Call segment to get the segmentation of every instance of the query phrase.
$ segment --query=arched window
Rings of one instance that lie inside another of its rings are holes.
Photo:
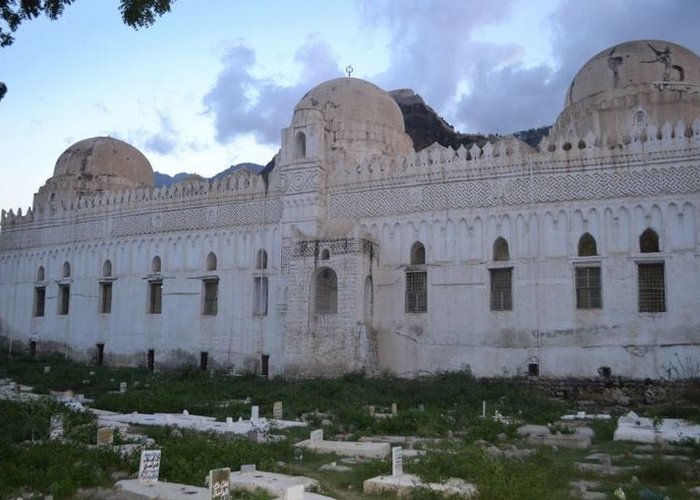
[[[578,245],[578,256],[581,257],[593,256],[597,255],[597,247],[596,242],[592,235],[588,233],[584,233],[579,240]]]
[[[106,277],[110,277],[112,274],[112,266],[111,262],[108,258],[103,264],[102,269],[102,276]]]
[[[41,282],[45,281],[45,270],[43,266],[39,266],[39,267],[37,270],[36,280],[39,282]]]
[[[62,270],[62,277],[65,278],[69,278],[71,274],[71,268],[70,264],[66,261],[67,262],[64,262]]]
[[[217,258],[214,252],[210,252],[207,256],[206,261],[206,270],[209,271],[215,271],[217,268]]]
[[[640,236],[639,240],[640,250],[641,253],[654,253],[660,251],[658,235],[653,229],[647,228]]]
[[[333,314],[337,313],[337,296],[338,292],[337,281],[337,276],[334,270],[327,267],[321,267],[316,273],[314,279],[314,312],[317,314]]]
[[[415,242],[411,247],[410,256],[410,261],[411,265],[424,265],[426,261],[425,254],[425,248],[423,244],[419,242]]]
[[[262,249],[259,249],[256,256],[256,264],[255,268],[258,270],[262,270],[267,269],[267,254],[266,250]]]
[[[321,253],[321,260],[329,260],[330,258],[330,253],[328,249],[323,249]]]
[[[159,256],[155,256],[152,260],[151,267],[151,272],[153,273],[157,273],[161,272],[161,259]]]
[[[507,241],[503,237],[499,237],[494,241],[493,248],[493,261],[509,261],[509,249]]]
[[[69,315],[70,293],[70,286],[68,278],[71,276],[71,266],[67,261],[63,263],[62,276],[66,281],[59,283],[58,310],[58,315]]]
[[[410,252],[410,261],[411,267],[406,272],[405,309],[407,313],[420,313],[427,312],[427,272],[425,268],[426,258],[424,245],[419,242],[415,242],[412,246]]]
[[[295,142],[295,159],[301,159],[306,158],[306,137],[304,132],[300,131],[296,133]]]

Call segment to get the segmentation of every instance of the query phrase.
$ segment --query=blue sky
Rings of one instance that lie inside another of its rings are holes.
[[[29,207],[34,193],[51,176],[56,159],[71,144],[87,137],[110,135],[128,141],[146,154],[155,170],[171,174],[186,171],[209,177],[238,162],[267,163],[279,148],[280,130],[288,125],[294,105],[310,88],[329,78],[342,76],[348,63],[354,67],[353,77],[366,78],[386,89],[411,87],[461,132],[506,133],[553,123],[561,109],[566,89],[578,68],[597,52],[621,41],[644,38],[667,39],[700,53],[699,0],[490,0],[347,0],[290,2],[286,1],[176,0],[171,11],[147,29],[136,31],[121,24],[117,0],[76,0],[58,21],[40,19],[27,22],[18,29],[14,45],[0,50],[0,79],[10,88],[0,107],[0,208]]]

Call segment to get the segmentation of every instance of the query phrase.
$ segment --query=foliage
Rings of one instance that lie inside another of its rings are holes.
[[[425,482],[442,482],[452,477],[463,479],[476,485],[482,498],[515,499],[558,499],[567,497],[568,480],[573,474],[571,466],[557,459],[556,454],[540,452],[533,459],[525,461],[488,458],[482,451],[463,444],[461,447],[428,454],[419,461],[406,464],[404,468],[408,472],[417,473]]]
[[[5,498],[9,494],[15,495],[27,489],[35,493],[51,494],[59,498],[69,498],[78,488],[91,487],[101,485],[106,486],[112,484],[112,472],[123,469],[126,465],[119,456],[109,448],[96,448],[77,443],[66,443],[55,441],[46,441],[33,443],[11,444],[3,440],[0,444],[0,490]]]

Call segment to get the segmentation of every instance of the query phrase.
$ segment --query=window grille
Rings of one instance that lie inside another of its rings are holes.
[[[507,311],[512,310],[512,268],[502,268],[498,269],[490,269],[491,286],[490,307],[491,311]]]
[[[406,312],[415,313],[427,312],[427,272],[423,271],[410,271],[406,273]]]
[[[208,280],[204,282],[204,294],[203,315],[216,315],[218,312],[218,281],[214,280]]]
[[[104,314],[111,313],[112,293],[112,282],[104,282],[100,284],[100,312]]]
[[[576,305],[577,309],[594,309],[602,307],[601,290],[601,271],[600,267],[580,267],[575,269],[576,285]]]
[[[59,315],[69,315],[70,293],[70,285],[59,285]]]
[[[639,312],[665,312],[665,295],[664,272],[664,263],[638,263],[638,300]]]
[[[162,291],[163,285],[162,281],[158,280],[149,282],[149,314],[161,314],[162,310]]]

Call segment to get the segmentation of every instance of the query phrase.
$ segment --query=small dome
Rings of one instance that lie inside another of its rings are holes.
[[[681,82],[700,85],[700,58],[691,51],[679,45],[670,42],[655,40],[640,40],[622,43],[602,51],[589,60],[578,72],[572,82],[566,100],[567,106],[595,96],[612,92],[616,94],[632,92],[637,93],[640,89],[646,91],[651,84],[666,82]]]
[[[404,119],[400,108],[388,93],[372,83],[356,78],[347,77],[334,79],[320,84],[308,92],[295,107],[292,122],[292,128],[321,123],[328,134],[328,147],[344,156],[345,160],[360,161],[374,155],[388,155],[405,154],[412,151],[412,141],[405,132]]]
[[[153,186],[154,182],[153,170],[148,160],[138,149],[123,141],[109,137],[96,137],[77,142],[64,151],[57,160],[54,170],[54,177],[73,176],[77,178],[90,178],[95,179],[102,178],[106,181],[112,179],[123,187],[136,187],[142,185]]]

